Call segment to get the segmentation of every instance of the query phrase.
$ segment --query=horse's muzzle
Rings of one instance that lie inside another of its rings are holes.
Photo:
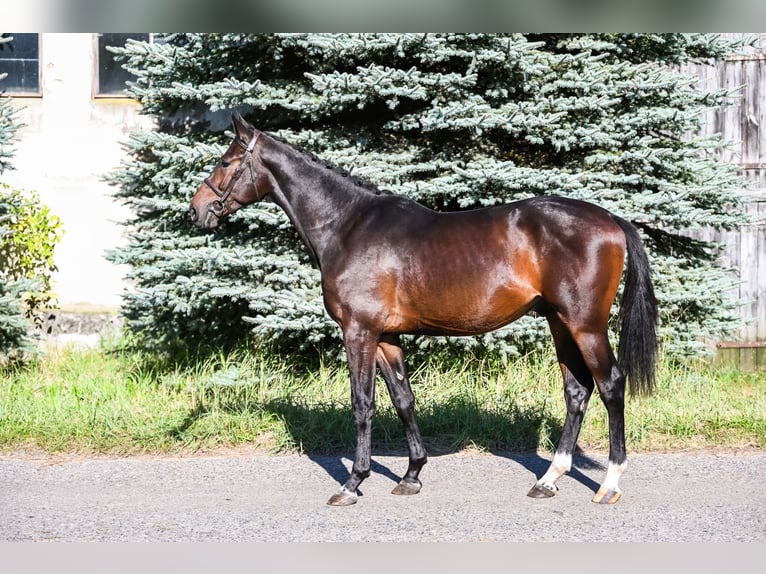
[[[208,209],[201,214],[193,205],[189,210],[189,219],[192,224],[199,228],[206,229],[214,229],[219,226],[220,218],[213,210]]]

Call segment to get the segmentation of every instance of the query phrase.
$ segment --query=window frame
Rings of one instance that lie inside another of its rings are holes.
[[[101,33],[93,33],[92,38],[92,74],[91,95],[93,100],[98,100],[102,101],[107,100],[134,101],[136,100],[125,92],[119,93],[108,93],[100,92],[101,72],[100,70],[101,66],[99,44],[99,40]],[[148,33],[148,39],[151,44],[155,41],[155,34]],[[128,34],[147,34],[144,32],[125,33]]]
[[[42,74],[43,62],[43,50],[42,33],[34,33],[37,37],[37,60],[38,64],[37,69],[37,91],[33,92],[29,91],[25,92],[20,92],[3,86],[3,80],[0,80],[0,94],[7,97],[18,98],[42,98],[43,94],[43,78]],[[11,37],[15,36],[13,32],[8,33]],[[20,34],[24,32],[19,32],[16,34]]]

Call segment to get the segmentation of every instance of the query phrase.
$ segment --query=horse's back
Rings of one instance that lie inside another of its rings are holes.
[[[545,196],[527,199],[507,204],[518,216],[520,221],[530,232],[537,229],[566,236],[586,235],[593,232],[611,233],[620,229],[609,211],[595,204],[576,199],[556,196]]]

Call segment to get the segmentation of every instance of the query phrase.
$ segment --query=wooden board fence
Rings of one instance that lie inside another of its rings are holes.
[[[752,221],[736,231],[705,230],[693,233],[694,237],[723,244],[724,248],[719,264],[734,269],[739,279],[738,284],[729,296],[739,304],[743,325],[735,340],[717,342],[723,360],[735,361],[744,369],[766,370],[766,34],[761,34],[760,48],[738,55],[733,55],[715,65],[703,64],[692,64],[685,67],[684,72],[698,77],[702,88],[707,89],[723,88],[740,91],[732,105],[723,110],[710,110],[704,118],[703,134],[720,133],[731,145],[720,151],[720,160],[736,165],[748,183],[748,189],[743,190],[746,211]]]

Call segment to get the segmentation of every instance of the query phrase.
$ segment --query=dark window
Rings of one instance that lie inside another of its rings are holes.
[[[0,45],[0,75],[7,74],[0,82],[0,92],[6,92],[13,95],[40,95],[40,50],[39,33],[8,33],[2,35],[4,41]]]
[[[97,49],[97,67],[95,96],[127,97],[126,89],[128,81],[133,81],[136,77],[123,68],[124,60],[116,61],[113,53],[107,50],[107,47],[123,47],[129,38],[141,41],[150,41],[150,33],[104,33],[97,35],[98,42]]]

